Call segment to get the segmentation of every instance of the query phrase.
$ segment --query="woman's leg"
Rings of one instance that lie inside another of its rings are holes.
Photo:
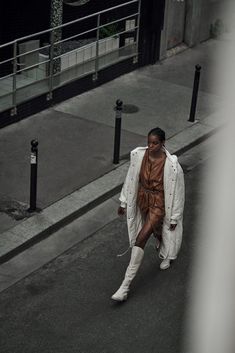
[[[140,231],[136,239],[135,246],[137,246],[143,249],[144,249],[145,246],[148,240],[153,232],[153,229],[151,224],[149,220],[147,220]]]
[[[155,246],[157,251],[159,249],[162,241],[162,231],[163,223],[162,221],[159,225],[154,228],[154,231],[153,236],[154,236],[156,240],[156,244]]]
[[[132,249],[131,258],[125,274],[124,279],[121,285],[117,291],[116,291],[112,297],[113,300],[119,301],[123,301],[127,299],[127,295],[128,295],[130,285],[136,274],[141,264],[144,254],[144,250],[143,250],[147,241],[151,235],[153,231],[150,221],[149,220],[145,222],[145,223],[138,235],[136,241],[135,245]]]

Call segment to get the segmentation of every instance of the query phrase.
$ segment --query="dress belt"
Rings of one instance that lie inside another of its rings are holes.
[[[139,184],[143,189],[145,192],[149,193],[156,194],[163,191],[164,190],[154,190],[146,189],[140,182]]]

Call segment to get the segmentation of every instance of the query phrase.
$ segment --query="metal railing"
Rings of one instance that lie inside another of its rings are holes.
[[[0,106],[0,112],[11,108],[11,115],[17,114],[17,106],[18,104],[42,94],[46,94],[48,100],[52,99],[54,90],[58,87],[85,76],[92,74],[92,79],[96,80],[101,69],[126,59],[132,57],[134,62],[138,62],[138,51],[140,20],[140,14],[141,0],[134,0],[109,8],[49,29],[16,39],[16,40],[0,45],[0,53],[13,53],[0,62]],[[94,23],[92,27],[85,30],[74,30],[72,27],[86,24],[89,19]],[[68,28],[69,36],[64,35]],[[119,16],[121,8],[123,13]],[[58,41],[58,33],[61,34]],[[47,42],[43,42],[46,38]]]

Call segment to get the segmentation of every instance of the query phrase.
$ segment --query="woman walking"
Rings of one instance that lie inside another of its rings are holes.
[[[130,262],[128,266],[122,283],[119,289],[113,294],[112,299],[118,301],[122,301],[126,300],[131,282],[134,278],[142,261],[144,254],[144,248],[151,234],[155,235],[157,243],[156,247],[159,248],[159,255],[162,260],[160,267],[163,271],[170,267],[170,261],[175,260],[179,251],[182,240],[182,226],[184,202],[184,177],[182,169],[175,155],[171,155],[166,149],[164,145],[165,141],[165,132],[159,128],[154,128],[148,134],[148,147],[139,147],[131,152],[130,165],[119,199],[121,203],[117,214],[122,215],[126,213],[128,230],[130,245],[132,249]]]

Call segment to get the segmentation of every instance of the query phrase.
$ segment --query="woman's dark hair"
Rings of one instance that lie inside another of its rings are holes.
[[[149,131],[148,136],[152,135],[157,136],[158,136],[161,142],[165,141],[165,133],[161,128],[157,127]]]

